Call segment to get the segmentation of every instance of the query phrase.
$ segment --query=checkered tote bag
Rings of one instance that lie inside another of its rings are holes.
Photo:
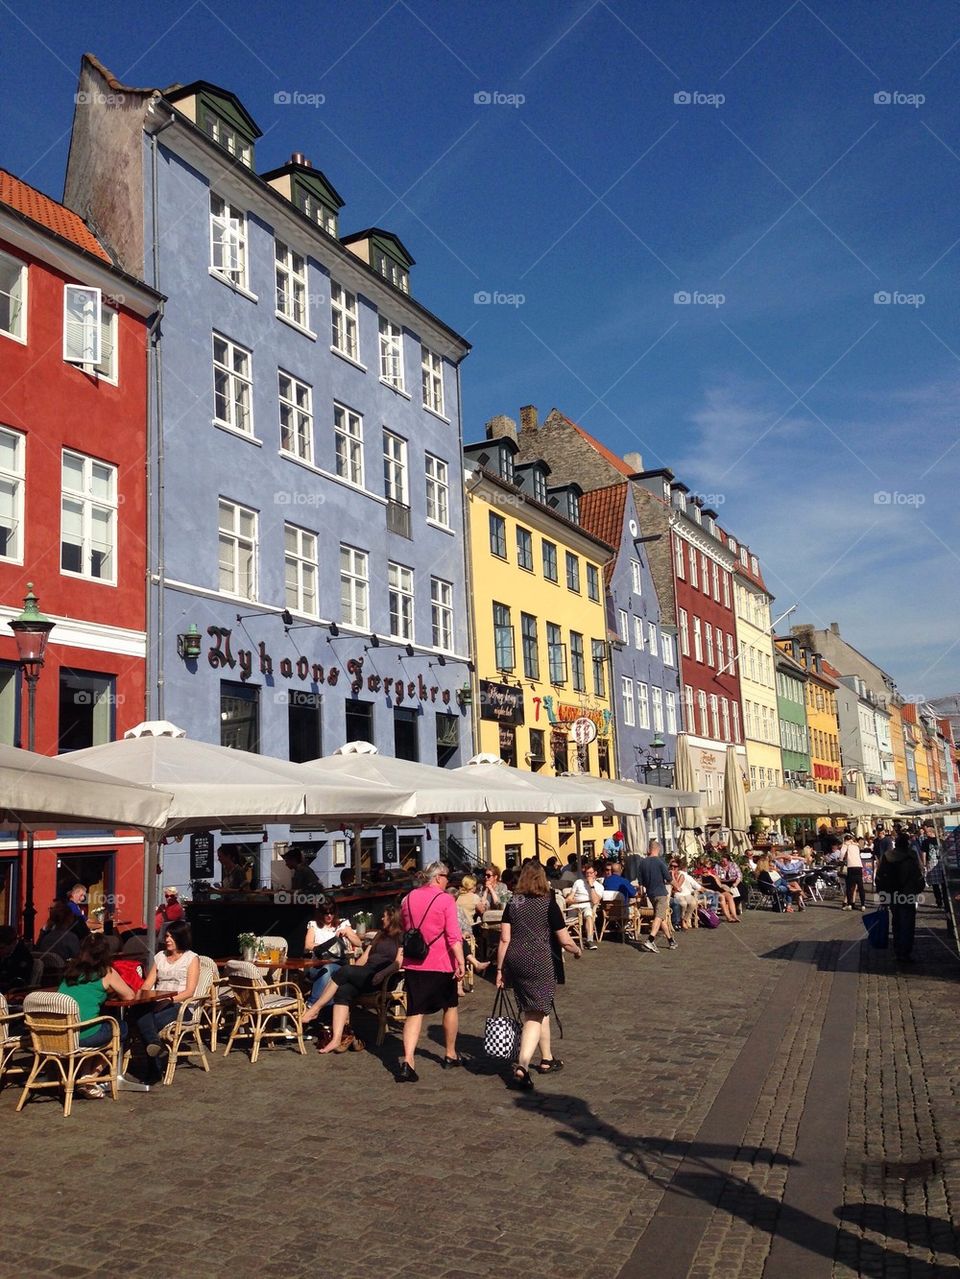
[[[505,989],[497,990],[491,1015],[486,1019],[483,1044],[485,1054],[489,1057],[500,1060],[516,1061],[519,1054],[521,1031],[521,1024],[513,1004]]]

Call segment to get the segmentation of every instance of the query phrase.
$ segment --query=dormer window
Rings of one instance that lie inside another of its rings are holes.
[[[253,168],[253,148],[251,142],[234,126],[212,108],[201,102],[199,125],[209,137],[231,155],[235,157],[248,168]]]
[[[681,512],[686,512],[686,496],[679,490],[675,490],[673,493],[673,504],[676,509]]]
[[[738,543],[732,538],[728,538],[728,545],[729,549],[734,556],[736,556],[738,552]]]
[[[331,236],[336,237],[338,233],[338,223],[336,211],[328,205],[315,194],[302,185],[298,183],[294,185],[294,202],[296,206],[308,218]]]
[[[254,164],[254,143],[263,133],[234,93],[205,81],[195,81],[190,84],[166,90],[163,96],[220,148],[251,170]]]
[[[544,504],[547,502],[547,485],[545,473],[537,467],[533,467],[532,473],[533,497],[538,501]]]
[[[741,546],[739,553],[740,562],[743,567],[746,568],[748,564],[748,553],[745,547]]]
[[[567,495],[568,517],[572,522],[579,524],[580,519],[579,496],[571,490]]]
[[[692,507],[692,513],[694,521],[700,526],[702,523],[702,512],[700,507],[695,502]]]
[[[668,503],[670,502],[670,485],[667,480],[663,480],[662,485],[662,496],[664,501]]]
[[[501,479],[508,483],[515,484],[514,465],[513,458],[511,453],[505,446],[498,449],[499,461],[498,472]]]
[[[373,262],[374,269],[396,287],[405,293],[409,293],[409,272],[393,259],[380,250],[375,250]]]
[[[750,565],[751,571],[755,576],[759,576],[759,568],[758,561],[756,556],[750,556]]]

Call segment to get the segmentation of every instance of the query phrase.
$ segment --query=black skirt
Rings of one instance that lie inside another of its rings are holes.
[[[426,970],[404,969],[407,1010],[407,1015],[428,1015],[458,1006],[457,980],[453,973]]]

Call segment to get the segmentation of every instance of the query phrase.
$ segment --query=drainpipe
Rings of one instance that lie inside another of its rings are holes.
[[[456,367],[457,404],[459,431],[459,473],[458,484],[461,495],[462,508],[465,597],[467,609],[469,652],[476,673],[478,651],[474,602],[470,530],[468,507],[469,494],[464,483],[465,465],[462,407],[461,366],[459,362]],[[471,697],[471,723],[474,751],[480,749],[478,680],[474,681],[468,668],[468,678],[472,690],[476,695]],[[489,861],[489,831],[487,825],[477,821],[476,826],[478,855],[481,863]]]

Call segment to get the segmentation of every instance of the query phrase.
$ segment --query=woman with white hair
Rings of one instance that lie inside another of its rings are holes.
[[[433,862],[424,869],[424,883],[410,892],[400,905],[404,933],[403,962],[407,1000],[407,1016],[403,1028],[403,1060],[397,1077],[399,1082],[418,1082],[414,1059],[425,1016],[442,1011],[445,1048],[443,1069],[462,1066],[456,1046],[459,1023],[458,984],[464,973],[464,954],[456,901],[446,891],[450,871],[442,862]]]

